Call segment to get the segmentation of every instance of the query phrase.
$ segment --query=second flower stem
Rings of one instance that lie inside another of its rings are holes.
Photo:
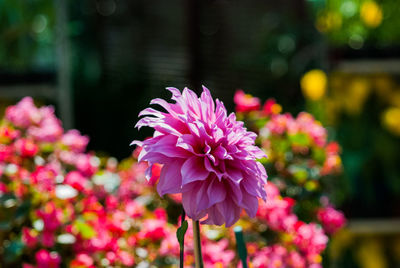
[[[193,233],[194,247],[195,263],[195,267],[198,268],[204,268],[203,261],[201,250],[200,230],[199,221],[194,221],[194,219],[192,223],[193,227]]]

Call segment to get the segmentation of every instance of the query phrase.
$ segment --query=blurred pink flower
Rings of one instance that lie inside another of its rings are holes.
[[[324,229],[328,234],[332,234],[334,233],[343,227],[346,223],[346,219],[343,213],[337,210],[336,210],[332,207],[328,207],[324,208],[320,208],[317,214],[318,219],[321,223]]]
[[[23,128],[28,128],[30,125],[39,123],[41,119],[41,115],[39,109],[35,106],[31,97],[26,97],[16,104],[17,105],[9,106],[6,110],[5,115],[6,119],[13,123],[15,126]]]
[[[95,268],[93,259],[88,254],[80,253],[79,255],[78,253],[75,259],[71,261],[70,266],[70,267],[75,268],[73,267],[80,268],[84,268],[82,267],[89,268]]]
[[[127,214],[128,215],[133,218],[137,218],[141,216],[142,216],[145,211],[145,210],[144,206],[133,200],[127,200],[125,206],[125,210]]]
[[[5,183],[1,182],[0,183],[0,194],[3,194],[7,192],[7,185]],[[0,171],[0,176],[2,175],[2,171]]]
[[[297,268],[303,268],[310,267],[305,256],[303,256],[298,252],[293,250],[291,251],[279,244],[274,244],[276,245],[268,246],[264,247],[256,251],[252,259],[251,263],[254,268],[274,268],[278,267]]]
[[[124,266],[128,266],[129,267],[133,265],[134,263],[134,259],[133,255],[125,251],[118,251],[117,254],[117,256],[120,261]]]
[[[327,135],[327,130],[323,127],[319,121],[315,120],[313,116],[311,114],[304,112],[300,112],[302,113],[299,113],[296,119],[297,126],[300,131],[304,132],[309,134],[316,145],[322,147],[326,145]]]
[[[156,218],[162,220],[167,221],[167,217],[168,218],[166,210],[162,208],[156,208],[153,212]]]
[[[45,166],[38,166],[35,171],[31,173],[31,182],[34,186],[35,184],[39,190],[45,192],[51,192],[55,187],[55,183],[56,183],[55,179],[58,173],[56,169],[54,168],[49,164]]]
[[[220,241],[216,242],[207,241],[207,243],[204,243],[203,248],[204,263],[206,267],[212,267],[217,264],[221,264],[221,267],[225,267],[232,263],[232,262],[235,257],[235,252],[232,250],[228,249],[229,243],[230,242],[226,239],[221,239]]]
[[[148,161],[150,166],[147,170],[147,178],[151,177],[152,166],[156,163],[163,164],[157,188],[159,195],[182,193],[182,203],[187,215],[194,220],[199,220],[208,214],[208,218],[202,223],[231,226],[239,219],[242,208],[252,217],[256,215],[258,204],[258,197],[266,199],[266,194],[264,188],[267,178],[266,172],[262,164],[255,159],[266,157],[263,151],[254,145],[256,134],[248,131],[243,127],[243,123],[236,121],[236,117],[233,113],[228,116],[224,104],[217,99],[215,104],[208,89],[204,87],[200,98],[192,91],[186,88],[181,92],[175,88],[167,88],[173,95],[172,99],[177,103],[169,103],[161,99],[154,99],[150,104],[157,104],[163,107],[167,112],[162,112],[149,108],[142,111],[138,116],[145,116],[137,122],[137,127],[147,126],[155,129],[153,137],[142,142],[138,141],[131,142],[142,147],[139,157],[139,161]]]
[[[63,132],[63,128],[61,126],[61,121],[55,116],[53,107],[47,106],[39,109],[40,117],[41,117],[39,122],[37,125],[33,125],[28,128],[28,134],[40,141],[47,142],[55,142],[58,138],[62,136]]]
[[[270,121],[266,124],[266,127],[272,134],[277,135],[282,135],[289,127],[290,126],[294,124],[294,120],[290,113],[286,113],[284,114],[277,114],[272,116]]]
[[[292,209],[295,204],[295,200],[291,198],[287,197],[283,198],[280,195],[279,189],[273,184],[269,182],[265,186],[268,197],[268,202],[260,202],[259,207],[257,214],[258,218],[265,220],[268,225],[272,230],[279,231],[291,231],[298,220],[297,216],[292,212]]]
[[[335,173],[339,173],[342,169],[342,164],[341,159],[339,155],[340,151],[340,147],[338,143],[336,142],[331,142],[327,144],[326,149],[326,158],[321,171],[321,175],[325,175]]]
[[[98,164],[94,161],[93,156],[92,156],[88,154],[78,154],[80,155],[76,156],[76,166],[79,171],[85,176],[90,177],[96,173],[98,169]]]
[[[46,230],[42,232],[42,237],[41,241],[44,246],[46,247],[50,247],[54,246],[55,242],[55,235],[53,231],[49,230],[50,231]]]
[[[14,144],[16,151],[20,155],[23,157],[31,157],[35,156],[39,149],[38,145],[34,143],[31,139],[27,139],[21,138],[22,139],[18,139]]]
[[[168,232],[166,228],[166,222],[165,220],[157,219],[147,219],[143,221],[143,226],[138,234],[138,238],[141,239],[149,239],[153,241],[158,241],[164,238]]]
[[[22,230],[22,242],[26,245],[31,248],[35,246],[37,243],[38,237],[37,239],[37,234],[34,233],[33,230],[30,229],[26,227],[23,227]]]
[[[261,105],[260,103],[260,99],[244,93],[243,90],[237,90],[235,93],[234,98],[234,102],[236,106],[235,108],[237,112],[245,112],[254,111],[259,109]]]
[[[281,112],[282,108],[278,103],[276,103],[275,99],[269,99],[264,103],[262,111],[264,115],[269,116],[274,114],[278,114]]]
[[[57,253],[53,252],[48,252],[47,250],[43,249],[42,249],[38,251],[35,256],[37,264],[37,268],[57,268],[59,267],[61,262],[61,258]]]
[[[111,252],[107,252],[106,254],[106,258],[112,266],[114,264],[117,258],[116,254],[115,253],[110,251]]]
[[[322,126],[320,122],[314,119],[314,118],[311,114],[304,112],[300,112],[296,118],[293,118],[291,114],[287,113],[283,114],[276,114],[271,116],[271,120],[267,122],[266,127],[272,134],[277,135],[281,135],[286,132],[290,135],[295,135],[299,133],[303,133],[307,134],[312,142],[317,146],[322,147],[326,145],[327,135],[326,129]]]
[[[2,142],[3,143],[7,143],[19,137],[21,133],[20,132],[19,130],[16,130],[6,125],[2,125],[4,126],[0,126],[0,138]]]
[[[58,208],[56,208],[55,204],[53,201],[49,202],[44,206],[43,210],[37,210],[36,212],[37,216],[43,220],[44,226],[44,231],[53,232],[61,225],[61,221],[63,214],[62,209]]]
[[[307,224],[300,221],[296,223],[295,229],[296,231],[294,242],[300,250],[309,254],[320,254],[326,247],[328,241],[328,237],[324,233],[322,228],[318,227],[315,223],[311,223]]]
[[[301,268],[306,267],[306,262],[305,258],[298,252],[296,251],[292,251],[288,254],[287,261],[287,262],[290,267],[297,268]]]
[[[160,248],[159,250],[159,254],[167,256],[168,255],[179,256],[179,244],[176,235],[173,231],[169,231],[161,242]]]
[[[82,136],[78,130],[72,129],[74,130],[70,130],[63,135],[61,139],[61,142],[68,147],[71,151],[79,153],[83,152],[86,148],[86,147],[89,142],[89,138],[86,136]]]
[[[288,253],[286,248],[280,245],[275,245],[268,247],[264,247],[257,252],[256,253],[251,263],[253,267],[258,268],[269,268],[282,267],[286,262],[285,263],[285,258],[287,254]]]
[[[14,153],[13,147],[8,145],[0,144],[0,160],[1,162],[8,161],[13,157],[13,153]]]
[[[76,171],[71,171],[65,176],[64,181],[64,183],[69,185],[74,188],[80,192],[84,190],[87,186],[88,182],[88,179],[82,175],[81,174],[80,172]]]

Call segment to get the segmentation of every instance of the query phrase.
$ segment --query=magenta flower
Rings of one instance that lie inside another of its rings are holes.
[[[236,106],[236,111],[239,112],[245,112],[256,111],[260,108],[261,104],[260,103],[260,99],[252,96],[249,94],[245,94],[244,91],[239,89],[235,93],[234,98],[234,102]]]
[[[22,230],[22,242],[27,246],[30,248],[32,248],[35,246],[36,246],[38,239],[37,234],[32,230],[26,227],[23,227]]]
[[[144,116],[136,125],[139,129],[144,125],[155,129],[153,137],[143,141],[131,142],[143,148],[139,156],[139,161],[146,161],[150,164],[146,172],[147,178],[151,177],[152,166],[156,163],[163,165],[157,187],[158,192],[161,196],[168,194],[182,193],[182,203],[187,215],[194,220],[199,220],[208,215],[207,219],[202,223],[232,226],[239,218],[242,208],[246,210],[249,216],[254,217],[258,207],[258,197],[266,200],[266,193],[263,187],[268,177],[264,168],[256,159],[265,157],[263,151],[254,145],[256,134],[247,131],[242,122],[237,121],[234,113],[228,114],[223,104],[218,99],[214,102],[208,89],[204,87],[200,98],[192,91],[186,88],[181,92],[175,88],[166,88],[173,94],[172,99],[177,103],[169,103],[161,99],[153,99],[150,104],[157,104],[163,107],[167,112],[162,112],[149,108],[142,111],[138,116]]]
[[[36,260],[38,268],[58,268],[60,265],[61,261],[61,257],[55,252],[48,252],[48,251],[44,249],[40,249],[35,255]]]
[[[330,206],[327,206],[329,207],[319,209],[317,213],[318,220],[320,221],[325,231],[329,234],[333,234],[343,227],[346,223],[346,219],[343,213],[337,210]]]

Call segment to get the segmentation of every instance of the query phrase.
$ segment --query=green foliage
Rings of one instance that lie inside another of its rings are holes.
[[[5,262],[8,263],[14,262],[19,256],[21,256],[25,247],[25,246],[21,241],[17,240],[14,240],[4,247],[4,254]]]
[[[49,69],[54,63],[54,25],[55,17],[53,5],[53,1],[39,0],[31,1],[17,0],[11,1],[0,1],[0,67],[7,68],[8,71],[30,70],[35,67]]]
[[[377,45],[392,46],[400,42],[400,38],[398,31],[400,24],[400,17],[397,16],[400,7],[397,0],[374,1],[368,0],[329,0],[327,1],[312,1],[311,6],[315,15],[315,24],[318,30],[326,35],[332,44],[341,46],[346,45],[356,49],[363,47],[365,43]]]
[[[88,224],[83,221],[80,220],[76,220],[73,225],[78,231],[84,239],[89,239],[95,236],[96,236],[96,231]]]

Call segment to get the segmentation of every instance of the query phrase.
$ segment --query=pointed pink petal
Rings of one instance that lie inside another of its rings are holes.
[[[204,161],[201,157],[193,156],[186,160],[181,169],[182,179],[182,184],[184,185],[194,181],[203,180],[205,180],[209,174],[209,172],[205,169],[204,165]]]
[[[219,182],[215,177],[211,182],[209,186],[208,185],[207,193],[209,200],[209,202],[208,207],[220,202],[224,201],[227,194],[225,186],[223,182]]]
[[[251,217],[255,217],[256,214],[258,209],[258,199],[254,196],[249,194],[245,191],[242,191],[243,197],[242,201],[242,205],[244,208],[247,214]]]
[[[160,196],[164,196],[166,194],[171,194],[180,193],[181,191],[182,178],[180,173],[179,170],[184,160],[178,159],[176,160],[171,162],[163,165],[162,169],[161,170],[159,181],[157,185],[157,190]]]

